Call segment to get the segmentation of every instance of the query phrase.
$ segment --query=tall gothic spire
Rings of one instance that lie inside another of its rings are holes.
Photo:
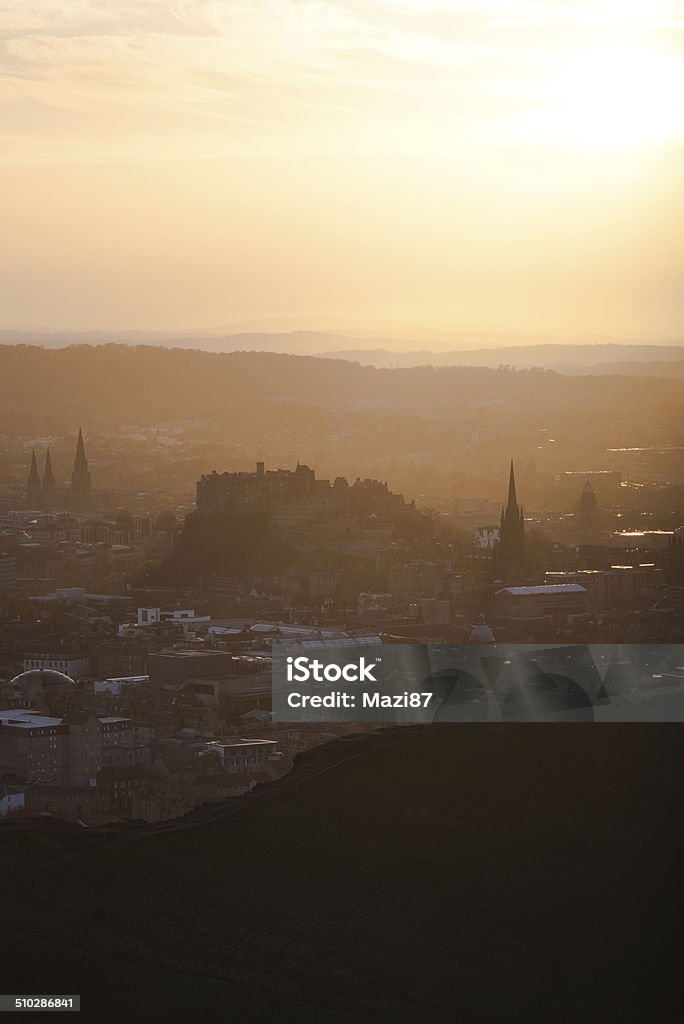
[[[39,483],[39,478],[35,447],[32,451],[32,456],[31,463],[30,472],[28,480],[29,484],[34,483]]]
[[[511,460],[510,467],[509,479],[508,502],[507,504],[509,509],[517,508],[517,501],[515,479],[513,459]]]
[[[88,470],[88,463],[86,455],[84,441],[81,426],[79,430],[74,463],[74,467],[71,479],[71,493],[72,501],[78,504],[86,503],[90,497],[91,491],[91,476]]]
[[[77,469],[81,468],[87,470],[87,462],[83,437],[82,429],[79,425],[79,430],[74,468]]]
[[[42,482],[42,500],[43,504],[48,506],[52,504],[56,495],[56,483],[52,468],[50,448],[47,449],[44,471]]]
[[[498,559],[501,569],[510,575],[514,575],[522,570],[524,566],[525,533],[523,509],[518,505],[517,500],[513,460],[511,460],[509,478],[508,501],[501,514],[500,538]]]
[[[30,471],[27,482],[27,500],[30,507],[37,508],[40,506],[42,499],[42,489],[38,469],[35,448],[32,451]]]
[[[50,448],[47,449],[43,478],[43,488],[55,488],[55,480],[52,468]]]

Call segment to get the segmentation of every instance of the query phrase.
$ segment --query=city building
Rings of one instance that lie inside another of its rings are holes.
[[[25,809],[25,787],[20,786],[16,786],[0,783],[0,818],[7,817],[12,814],[20,813]]]
[[[28,783],[40,782],[58,785],[66,785],[68,729],[62,724],[61,718],[36,714],[26,709],[0,711],[0,772]]]
[[[142,630],[161,626],[165,623],[177,628],[177,634],[188,638],[194,635],[198,628],[208,626],[211,621],[211,617],[207,615],[197,615],[194,609],[175,609],[168,611],[155,607],[137,609],[137,629]],[[129,624],[123,624],[119,629],[119,635],[131,635],[125,632]]]
[[[132,723],[129,718],[111,716],[99,718],[90,711],[80,709],[71,711],[61,718],[39,714],[27,709],[0,710],[0,773],[26,782],[75,789],[86,789],[96,784],[97,775],[104,766],[106,752],[114,748],[127,751],[133,749]]]
[[[14,590],[16,586],[16,558],[8,554],[0,552],[0,597]]]
[[[546,572],[545,579],[548,585],[579,585],[586,590],[589,609],[597,614],[617,608],[640,608],[649,603],[653,603],[665,584],[665,571],[653,565],[614,565],[605,570],[594,570],[586,569],[573,572]]]
[[[80,679],[88,675],[90,666],[88,653],[84,651],[69,651],[61,649],[47,651],[29,652],[24,659],[24,673],[33,670],[54,670],[67,676],[74,680]]]
[[[173,650],[149,654],[148,662],[150,682],[153,687],[175,686],[192,679],[223,677],[233,672],[233,659],[231,654],[223,651]]]
[[[213,741],[207,744],[208,748],[217,754],[223,768],[227,771],[242,771],[249,769],[256,771],[263,770],[266,766],[268,760],[274,756],[277,746],[277,740],[236,738],[232,738]]]
[[[575,583],[565,583],[534,586],[516,586],[502,588],[495,593],[495,608],[498,615],[506,619],[519,620],[530,620],[544,618],[557,622],[565,620],[568,616],[585,614],[588,610],[587,591],[586,587]]]

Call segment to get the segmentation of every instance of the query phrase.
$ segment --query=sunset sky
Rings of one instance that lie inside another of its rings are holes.
[[[48,328],[209,328],[254,318],[325,324],[342,320],[444,325],[458,329],[533,331],[676,339],[684,336],[684,4],[662,0],[130,0],[0,0],[0,231],[0,325]]]

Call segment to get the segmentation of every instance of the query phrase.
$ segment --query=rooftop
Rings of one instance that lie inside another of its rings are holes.
[[[208,746],[221,747],[225,749],[268,745],[272,746],[276,745],[277,740],[261,739],[228,738],[230,739],[209,741]]]
[[[199,649],[164,650],[155,655],[155,657],[176,658],[195,658],[214,657],[217,655],[224,655],[228,652],[213,650],[203,650]]]
[[[323,639],[307,640],[297,641],[297,646],[307,650],[326,648],[348,647],[373,645],[382,643],[381,637],[376,634],[375,635],[356,637],[345,636],[341,637],[334,637],[327,640]]]
[[[17,728],[38,728],[55,727],[61,725],[62,719],[38,714],[29,710],[22,710],[13,709],[0,712],[0,724],[5,725],[10,725]]]
[[[516,596],[537,596],[587,593],[586,588],[578,584],[553,584],[549,585],[511,587],[502,588],[496,594],[506,593]]]

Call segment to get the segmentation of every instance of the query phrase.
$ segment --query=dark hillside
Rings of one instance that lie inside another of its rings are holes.
[[[673,1020],[668,1008],[678,989],[683,933],[676,885],[682,865],[679,826],[683,778],[680,727],[477,726],[408,731],[342,741],[310,753],[291,777],[233,807],[227,818],[193,828],[152,833],[83,834],[47,827],[39,833],[5,828],[0,835],[4,991],[81,991],[86,1021],[149,1020],[405,1024],[463,1021],[539,1021],[569,1024]]]

